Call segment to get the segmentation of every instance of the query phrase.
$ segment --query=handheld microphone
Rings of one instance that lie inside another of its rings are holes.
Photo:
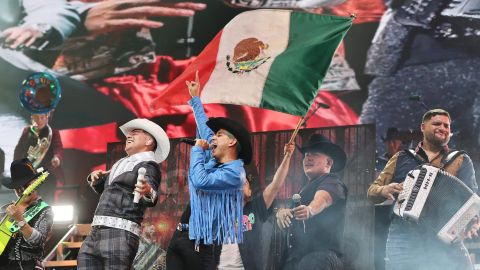
[[[301,198],[300,194],[294,194],[292,197],[293,203],[294,201],[294,206],[297,207],[301,205]],[[303,225],[304,233],[306,233],[306,229],[305,220],[302,220]]]
[[[294,206],[297,207],[301,205],[301,198],[300,194],[294,194],[292,197],[292,201],[294,202]]]
[[[146,169],[142,167],[138,169],[137,184],[140,184],[142,179],[144,178],[146,173]],[[133,202],[136,204],[138,204],[141,196],[139,192],[135,191],[134,193],[134,197]]]
[[[195,146],[196,144],[196,139],[182,138],[181,137],[180,142],[181,142],[185,143],[189,145]],[[213,145],[211,144],[209,144],[209,149],[213,149]]]

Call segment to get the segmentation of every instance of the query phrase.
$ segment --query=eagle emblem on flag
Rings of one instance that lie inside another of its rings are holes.
[[[270,57],[265,55],[265,50],[268,50],[269,45],[260,40],[252,37],[241,40],[234,48],[233,57],[229,55],[226,56],[227,64],[227,69],[233,73],[242,73],[249,72],[257,68],[266,62]]]

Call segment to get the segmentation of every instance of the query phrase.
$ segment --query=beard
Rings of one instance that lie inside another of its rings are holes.
[[[450,139],[450,138],[447,134],[446,137],[443,139],[439,138],[435,136],[435,133],[431,133],[429,134],[425,134],[425,139],[431,144],[438,147],[443,147],[447,145]]]

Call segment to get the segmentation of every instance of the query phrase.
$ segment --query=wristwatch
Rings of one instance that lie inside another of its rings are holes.
[[[21,222],[20,220],[17,224],[18,227],[20,228],[24,227],[27,223],[23,220]]]

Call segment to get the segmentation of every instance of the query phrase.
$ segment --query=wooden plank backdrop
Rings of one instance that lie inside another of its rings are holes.
[[[373,125],[356,125],[314,129],[301,129],[298,135],[295,139],[295,143],[300,147],[313,133],[321,133],[342,147],[347,154],[348,159],[345,169],[339,174],[349,190],[344,233],[346,269],[371,270],[373,266],[374,213],[373,206],[366,201],[366,190],[374,178],[375,146],[374,142],[375,132]],[[190,145],[181,143],[179,139],[172,139],[170,156],[161,165],[162,180],[160,190],[159,202],[156,207],[148,210],[142,228],[155,228],[154,239],[149,239],[165,250],[183,211],[189,200],[187,182]],[[271,180],[283,157],[283,148],[291,136],[293,130],[256,133],[252,134],[253,154],[252,166],[246,169],[257,179],[259,188],[264,188]],[[274,212],[268,221],[262,225],[261,230],[257,232],[259,239],[259,255],[256,261],[266,269],[277,269],[282,258],[285,246],[285,236],[277,229]],[[278,194],[276,208],[290,200],[292,195],[298,192],[306,180],[302,166],[302,154],[297,150],[294,154],[288,176],[285,184]],[[123,148],[125,144],[121,142],[108,144],[107,165],[108,169],[117,160],[124,156]],[[159,270],[164,268],[164,252],[151,267]]]

